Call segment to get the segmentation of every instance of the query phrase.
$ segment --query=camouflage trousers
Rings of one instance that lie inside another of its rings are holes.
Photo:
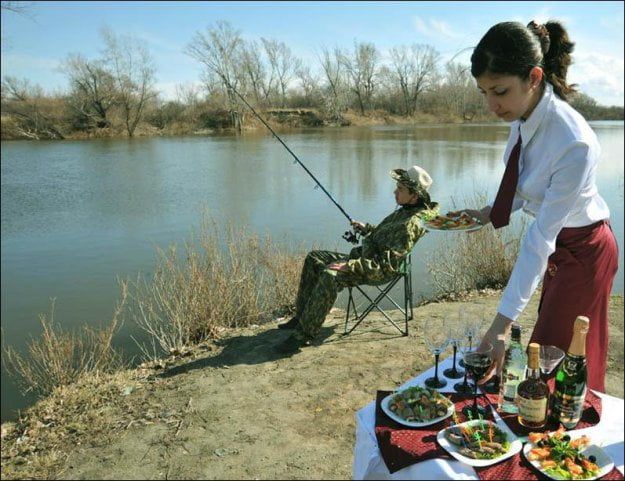
[[[348,254],[328,251],[315,250],[308,253],[303,266],[296,303],[296,315],[299,319],[299,325],[295,335],[302,340],[314,338],[320,330],[325,319],[335,302],[339,292],[349,284],[348,280],[335,271],[326,268],[331,262],[345,261],[349,259]]]

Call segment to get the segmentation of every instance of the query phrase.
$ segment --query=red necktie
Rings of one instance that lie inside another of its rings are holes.
[[[508,225],[513,201],[515,195],[519,172],[519,160],[521,148],[521,136],[519,132],[519,137],[517,142],[513,148],[510,154],[503,177],[492,208],[490,212],[490,219],[495,229]]]

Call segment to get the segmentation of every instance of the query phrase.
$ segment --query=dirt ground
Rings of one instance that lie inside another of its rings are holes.
[[[431,303],[415,309],[409,336],[403,337],[383,318],[372,316],[348,336],[342,337],[343,313],[335,309],[325,321],[320,342],[290,357],[281,357],[272,348],[290,334],[276,328],[277,323],[245,329],[150,376],[149,380],[126,396],[129,403],[145,405],[143,420],[129,423],[112,441],[102,445],[86,431],[79,445],[67,445],[69,455],[54,477],[62,479],[350,479],[355,435],[355,413],[374,399],[377,389],[393,389],[432,365],[433,361],[423,342],[420,327],[424,319],[432,317],[446,323],[457,321],[459,308],[494,314],[499,297],[490,293],[460,302]],[[623,297],[614,297],[611,308],[611,336],[608,393],[623,398]],[[535,318],[536,304],[535,298],[520,321],[524,328],[522,341],[527,342]]]

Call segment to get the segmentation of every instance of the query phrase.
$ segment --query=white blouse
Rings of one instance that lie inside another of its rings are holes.
[[[585,226],[610,217],[609,209],[596,188],[596,171],[600,156],[600,146],[595,134],[583,117],[568,104],[555,95],[551,85],[547,83],[543,97],[527,120],[513,122],[504,157],[505,163],[518,138],[519,128],[522,139],[519,180],[512,208],[513,212],[521,208],[534,218],[522,242],[519,254],[498,309],[501,314],[513,320],[519,316],[529,301],[546,269],[548,257],[555,251],[556,238],[562,228]]]

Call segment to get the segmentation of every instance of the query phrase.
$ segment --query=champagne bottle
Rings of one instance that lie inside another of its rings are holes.
[[[575,321],[573,335],[571,342],[564,359],[557,371],[555,378],[555,386],[551,409],[551,421],[562,424],[565,428],[570,429],[574,428],[580,420],[587,389],[587,374],[585,350],[586,337],[589,327],[589,319],[584,316],[578,316]]]
[[[517,323],[513,323],[511,330],[511,340],[505,354],[505,358],[500,385],[500,390],[498,404],[498,409],[504,412],[511,413],[518,413],[518,408],[516,402],[516,396],[518,384],[525,379],[525,375],[527,360],[527,356],[521,342],[521,326]]]
[[[534,429],[540,428],[544,426],[546,422],[549,393],[549,389],[545,382],[541,379],[540,374],[539,360],[540,352],[540,345],[536,343],[530,343],[528,350],[528,371],[527,378],[518,384],[517,393],[518,420],[521,425]]]

